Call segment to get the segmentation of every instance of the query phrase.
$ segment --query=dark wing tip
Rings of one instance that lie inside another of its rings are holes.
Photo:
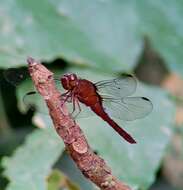
[[[150,99],[149,101],[149,99],[145,97],[141,97],[141,99],[146,101],[150,108],[148,112],[147,113],[147,114],[151,112],[153,108],[153,104],[152,103]]]
[[[145,97],[141,97],[143,100],[151,102],[150,101],[149,99]]]
[[[27,92],[26,95],[31,95],[36,94],[36,91],[29,91],[31,92]]]
[[[133,78],[133,75],[127,73],[123,73],[122,76],[123,77],[129,77]]]
[[[131,144],[136,144],[137,143],[132,137],[127,139],[126,140]]]

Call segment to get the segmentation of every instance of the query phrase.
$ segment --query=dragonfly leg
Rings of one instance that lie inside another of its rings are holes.
[[[77,106],[79,110],[80,111],[73,116],[75,119],[79,114],[81,111],[81,109],[78,98],[73,95],[72,98],[73,106],[73,110],[71,114],[72,116],[73,114],[77,109],[76,110],[76,106]]]
[[[63,97],[69,94],[70,93],[69,89],[68,91],[62,94]]]
[[[71,98],[71,92],[69,91],[65,92],[67,93],[62,94],[61,98],[62,102],[61,103],[61,107],[66,103],[64,102],[68,102],[72,101],[68,99]],[[69,95],[69,93],[70,93],[70,94]],[[63,99],[62,100],[62,98],[63,98]]]
[[[63,99],[67,98],[68,94],[69,96],[70,91],[68,91],[64,93],[60,96],[61,100],[65,100]]]
[[[72,114],[75,112],[76,108],[76,103],[75,105],[76,101],[77,98],[76,97],[72,96],[73,108],[71,115]]]
[[[76,102],[79,109],[79,112],[76,114],[74,118],[75,118],[80,114],[81,110],[80,104],[78,99],[76,99]]]

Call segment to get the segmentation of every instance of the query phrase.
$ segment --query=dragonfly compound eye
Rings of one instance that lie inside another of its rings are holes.
[[[76,74],[70,74],[69,79],[72,81],[76,81],[77,79],[77,78]]]
[[[63,88],[67,90],[70,89],[69,84],[69,80],[67,76],[63,76],[61,79],[61,81]]]

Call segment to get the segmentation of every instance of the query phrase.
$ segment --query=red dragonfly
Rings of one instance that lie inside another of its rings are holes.
[[[137,83],[136,79],[132,75],[124,74],[119,78],[114,79],[110,80],[106,80],[95,83],[85,79],[81,79],[75,74],[66,74],[61,77],[55,78],[55,81],[60,82],[65,90],[67,90],[61,97],[64,103],[69,102],[73,103],[73,109],[72,113],[79,109],[79,113],[81,110],[80,102],[81,103],[87,106],[97,115],[105,121],[122,137],[127,141],[132,144],[136,142],[133,137],[129,134],[116,123],[112,118],[113,117],[126,121],[130,121],[144,117],[151,112],[153,107],[151,101],[145,97],[128,97],[136,91]],[[5,72],[5,78],[12,84],[16,85],[21,81],[29,76],[28,71],[24,72],[20,72],[16,69],[10,69]],[[35,100],[34,94],[37,93],[32,91],[27,93],[24,97],[28,97],[32,96]]]
[[[125,120],[129,121],[143,117],[152,111],[152,104],[150,100],[145,97],[127,97],[135,92],[137,84],[135,78],[131,75],[124,74],[121,78],[110,80],[106,80],[95,83],[93,83],[89,80],[83,79],[78,78],[76,74],[66,74],[61,77],[61,81],[62,85],[67,92],[64,95],[65,101],[71,100],[73,104],[73,110],[75,112],[76,104],[81,112],[80,103],[82,103],[87,106],[96,114],[109,124],[117,133],[127,141],[132,144],[136,142],[133,137],[129,134],[116,123],[111,117],[111,116]]]

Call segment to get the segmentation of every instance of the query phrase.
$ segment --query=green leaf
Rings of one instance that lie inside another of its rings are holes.
[[[61,140],[53,129],[42,129],[36,130],[31,134],[27,138],[25,143],[15,151],[12,157],[7,157],[3,159],[2,164],[5,169],[4,174],[10,181],[9,186],[8,184],[7,190],[26,190],[24,189],[31,190],[46,190],[46,180],[51,170],[52,166],[58,158],[64,149],[64,146]]]
[[[63,173],[58,170],[55,169],[55,171],[54,169],[48,179],[48,190],[56,190],[68,188],[66,189],[70,190],[79,190],[79,187],[69,180],[68,177],[66,177]]]
[[[25,65],[25,59],[28,54],[36,58],[44,60],[51,60],[57,57],[61,57],[72,62],[80,64],[87,64],[103,68],[104,64],[106,70],[118,70],[122,68],[128,70],[134,65],[142,47],[142,42],[138,33],[137,30],[139,23],[138,16],[134,10],[134,7],[128,3],[117,1],[89,1],[81,0],[76,2],[65,0],[60,1],[58,0],[54,1],[42,0],[38,2],[34,0],[30,1],[18,0],[14,1],[8,0],[9,1],[3,0],[1,3],[0,29],[0,57],[1,67],[8,67],[21,65]]]
[[[97,67],[101,69],[117,71],[122,69],[126,70],[130,70],[134,67],[141,52],[144,36],[148,36],[153,45],[162,55],[170,67],[178,72],[182,73],[182,64],[183,56],[182,52],[183,42],[183,25],[182,23],[183,5],[182,1],[168,1],[165,5],[164,0],[153,1],[139,0],[138,2],[131,0],[113,0],[103,1],[95,0],[91,1],[81,0],[76,1],[66,0],[57,0],[53,1],[43,0],[38,1],[34,0],[29,1],[19,0],[1,0],[0,31],[0,61],[1,67],[8,67],[22,65],[26,64],[25,59],[27,55],[43,60],[49,61],[59,57],[61,57],[69,61],[80,64],[85,64]]]
[[[124,128],[135,138],[138,143],[134,145],[129,144],[123,139],[111,128],[104,121],[97,117],[91,117],[79,119],[77,120],[87,136],[89,143],[92,147],[95,150],[106,160],[108,164],[112,169],[113,173],[122,180],[129,184],[136,189],[138,188],[147,189],[154,181],[156,172],[158,169],[166,147],[170,139],[171,133],[171,128],[173,124],[175,113],[175,108],[173,104],[169,99],[168,94],[161,89],[152,86],[148,87],[142,84],[139,84],[135,95],[139,96],[143,96],[147,97],[152,100],[153,106],[153,111],[146,118],[130,122],[116,121]],[[114,77],[114,76],[95,71],[90,70],[86,69],[80,69],[73,67],[68,70],[68,72],[74,72],[79,76],[83,78],[90,79],[93,81],[98,81],[100,80]],[[47,120],[45,124],[47,124]]]

